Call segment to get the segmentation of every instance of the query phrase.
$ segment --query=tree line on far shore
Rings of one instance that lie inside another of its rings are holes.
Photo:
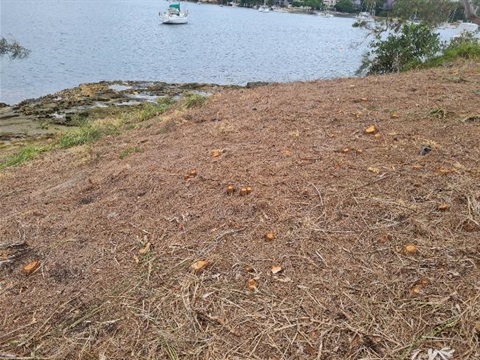
[[[408,9],[411,13],[410,17],[417,16],[419,12],[424,12],[435,13],[442,17],[444,22],[451,21],[449,22],[468,20],[475,21],[468,16],[475,16],[475,12],[480,6],[480,0],[458,0],[457,2],[449,0],[395,0],[393,3],[386,0],[363,0],[359,2],[354,0],[338,0],[334,6],[328,7],[323,0],[293,0],[290,4],[294,7],[301,7],[308,8],[312,10],[332,10],[345,13],[351,13],[368,12],[376,16],[383,16],[398,15],[398,9]],[[235,0],[241,7],[255,7],[264,4],[263,0]],[[283,1],[275,0],[267,0],[265,4],[269,6],[283,6]],[[233,0],[216,0],[220,4],[228,4]]]

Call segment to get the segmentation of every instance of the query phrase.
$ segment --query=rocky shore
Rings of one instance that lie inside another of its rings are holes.
[[[220,90],[232,86],[223,86],[212,84],[195,83],[173,84],[162,82],[128,81],[104,81],[97,83],[85,83],[73,88],[64,90],[35,99],[29,99],[13,106],[5,104],[0,104],[0,146],[19,140],[51,137],[57,132],[66,130],[66,128],[78,125],[75,121],[75,115],[89,116],[87,110],[94,108],[100,108],[124,106],[137,106],[147,102],[154,102],[162,98],[168,97],[179,98],[184,94],[194,92],[207,95],[214,94]]]

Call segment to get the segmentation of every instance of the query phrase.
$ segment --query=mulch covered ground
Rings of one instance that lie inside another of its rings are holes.
[[[178,108],[142,124],[141,128],[103,139],[95,145],[41,154],[42,158],[0,174],[0,321],[0,358],[49,359],[406,359],[427,359],[427,353],[444,349],[443,356],[455,359],[479,359],[480,347],[480,64],[470,62],[437,69],[386,76],[264,86],[218,92],[203,106],[187,110]],[[39,267],[27,276],[23,267],[36,261]]]

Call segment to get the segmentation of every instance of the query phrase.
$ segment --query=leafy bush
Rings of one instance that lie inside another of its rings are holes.
[[[406,23],[397,28],[392,28],[386,39],[382,39],[382,33],[377,33],[374,40],[369,45],[371,50],[364,55],[361,65],[356,74],[381,74],[404,71],[417,67],[426,61],[432,59],[438,54],[442,47],[438,34],[434,33],[431,28],[425,25],[412,23]]]
[[[356,5],[351,1],[353,0],[339,0],[335,5],[335,9],[340,12],[351,13],[358,11],[358,9]]]

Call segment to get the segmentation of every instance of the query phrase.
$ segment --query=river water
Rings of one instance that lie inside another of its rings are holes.
[[[0,0],[1,35],[10,40],[14,38],[32,52],[27,59],[19,60],[1,59],[0,82],[0,102],[15,104],[25,99],[38,97],[87,82],[96,82],[104,80],[138,80],[176,82],[199,82],[243,85],[248,82],[261,81],[286,82],[352,76],[360,64],[362,54],[367,48],[366,30],[351,27],[355,19],[275,12],[264,13],[251,9],[181,2],[190,12],[189,24],[183,25],[162,25],[158,13],[167,8],[169,2],[157,0]]]

